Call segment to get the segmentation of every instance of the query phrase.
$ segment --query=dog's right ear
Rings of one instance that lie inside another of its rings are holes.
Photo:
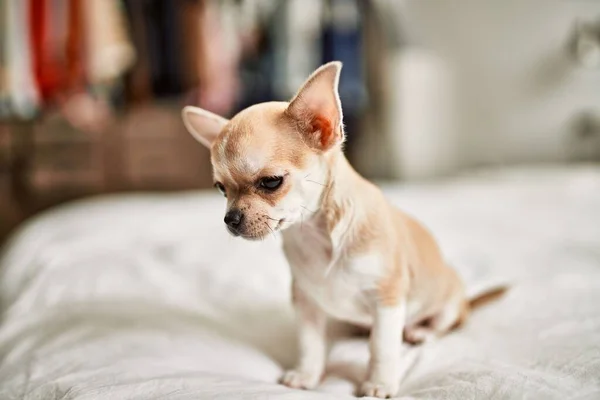
[[[194,138],[205,146],[210,149],[214,141],[221,131],[224,126],[228,123],[228,120],[215,114],[200,108],[191,106],[186,106],[182,111],[182,116],[184,124],[186,128]]]
[[[334,61],[326,64],[317,69],[307,80],[289,104],[287,111],[299,124],[299,129],[305,137],[310,145],[321,150],[326,151],[341,144],[344,140],[344,133],[342,121],[342,110],[338,90],[340,74],[342,67],[341,62]]]

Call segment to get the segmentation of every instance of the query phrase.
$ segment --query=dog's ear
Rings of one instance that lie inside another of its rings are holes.
[[[186,106],[182,111],[182,116],[185,127],[191,133],[193,137],[205,146],[210,149],[214,141],[225,125],[227,124],[228,120],[215,114],[200,108],[191,106]]]
[[[344,140],[344,135],[342,121],[342,110],[338,92],[338,86],[342,63],[338,61],[325,64],[316,70],[307,80],[290,103],[286,112],[297,122],[300,129],[310,145],[320,150],[325,151],[341,144]]]

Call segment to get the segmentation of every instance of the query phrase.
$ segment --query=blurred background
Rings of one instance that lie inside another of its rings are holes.
[[[600,162],[600,0],[587,0],[217,0],[0,0],[0,238],[25,218],[64,201],[97,194],[143,190],[164,191],[206,188],[212,185],[208,152],[186,133],[180,118],[181,107],[192,104],[229,117],[255,102],[289,99],[308,75],[323,62],[340,59],[344,64],[340,87],[348,138],[347,154],[353,165],[367,177],[378,180],[431,180],[475,168],[527,164]]]

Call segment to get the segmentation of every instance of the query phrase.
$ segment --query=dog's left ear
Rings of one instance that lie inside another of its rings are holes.
[[[342,110],[338,90],[338,86],[342,63],[335,61],[326,64],[317,69],[306,81],[288,106],[287,113],[298,122],[301,132],[305,137],[310,145],[318,150],[325,151],[342,144],[344,140],[344,135],[342,121]]]
[[[192,106],[186,106],[182,111],[182,116],[185,127],[194,138],[205,146],[210,149],[213,143],[223,128],[228,122],[228,120],[206,110]]]

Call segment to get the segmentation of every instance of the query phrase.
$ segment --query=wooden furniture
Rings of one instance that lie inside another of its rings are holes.
[[[48,116],[34,123],[12,122],[0,122],[0,239],[22,220],[42,210],[66,201],[92,195],[130,191],[163,191],[205,188],[212,185],[209,152],[195,141],[185,130],[180,120],[180,105],[145,105],[133,108],[117,118],[117,122],[104,132],[95,134],[78,131],[58,116]]]

